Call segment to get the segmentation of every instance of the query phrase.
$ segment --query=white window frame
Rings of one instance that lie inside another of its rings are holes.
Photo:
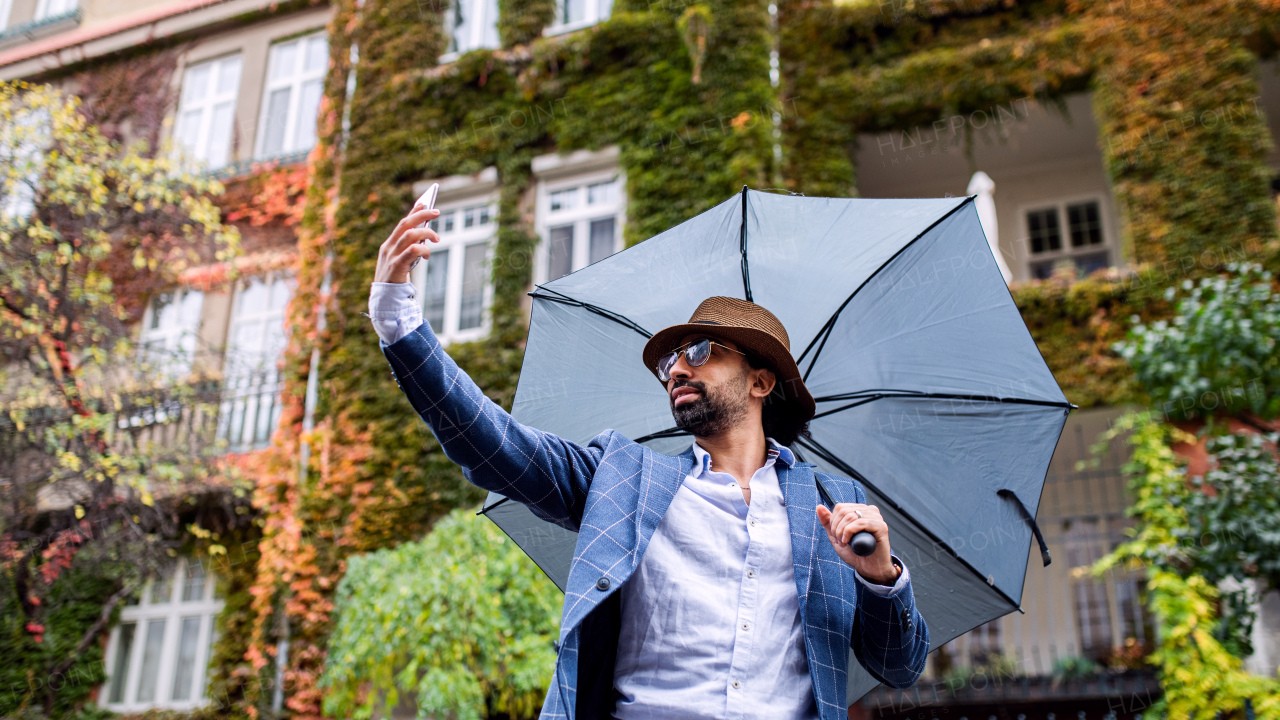
[[[551,228],[574,225],[574,243],[570,273],[587,266],[590,255],[590,227],[592,220],[614,217],[614,254],[624,249],[623,229],[626,223],[627,200],[625,174],[613,158],[617,155],[609,152],[594,153],[579,151],[538,179],[536,192],[535,229],[540,239],[535,254],[533,277],[535,286],[549,281],[550,234]],[[587,188],[590,184],[614,181],[615,200],[612,204],[590,205],[586,204]],[[578,187],[579,202],[575,208],[553,212],[550,208],[552,192]]]
[[[433,253],[448,249],[443,330],[436,334],[442,343],[474,341],[485,337],[491,329],[491,311],[493,299],[492,264],[497,238],[498,197],[496,191],[463,194],[457,193],[447,196],[442,188],[440,197],[449,199],[436,202],[441,212],[434,224],[441,242],[432,245]],[[459,330],[463,289],[465,248],[480,242],[485,242],[484,281],[481,322],[478,327]],[[419,303],[425,303],[427,299],[426,287],[427,271],[432,258],[418,264],[411,273],[411,280],[415,286]],[[464,227],[465,214],[469,210],[476,212],[476,224],[469,228]],[[478,210],[487,206],[489,219],[483,224],[479,223]],[[448,213],[453,213],[455,229],[448,231],[444,222]]]
[[[11,0],[0,0],[0,30],[3,30],[7,28],[9,24],[9,19],[12,9],[12,4]]]
[[[235,122],[240,80],[243,73],[243,58],[241,52],[232,53],[190,64],[184,68],[174,131],[175,144],[183,147],[188,156],[202,162],[206,169],[218,169],[230,163],[234,157]],[[226,150],[224,157],[214,158],[209,156],[213,117],[217,109],[230,103],[231,120],[226,130],[225,146]],[[205,96],[197,99],[188,95],[191,73],[206,67],[211,68]],[[198,113],[194,146],[186,146],[182,139],[188,118],[193,113]],[[227,92],[219,94],[217,88],[225,72],[235,72],[234,86]]]
[[[40,20],[51,17],[60,16],[67,13],[73,12],[78,9],[79,4],[79,0],[38,0],[34,20]],[[66,5],[55,12],[53,9],[59,5]]]
[[[303,89],[308,83],[318,80],[321,84],[321,96],[316,108],[323,99],[323,84],[328,68],[327,37],[324,29],[286,38],[273,42],[268,49],[267,71],[262,93],[254,158],[258,160],[266,160],[290,155],[309,150],[315,145],[298,146],[297,132]],[[290,95],[285,117],[285,127],[281,147],[278,152],[267,153],[266,147],[271,92],[290,87]],[[296,56],[294,71],[284,78],[273,79],[277,50],[289,44],[299,45],[299,51]],[[306,55],[305,46],[316,38],[324,38],[326,45],[324,68],[305,70]],[[312,137],[316,135],[315,127],[318,123],[318,116],[310,119],[313,124]]]
[[[444,11],[443,26],[447,41],[446,46],[457,44],[455,48],[440,56],[438,62],[443,63],[452,62],[466,53],[476,49],[501,47],[500,37],[497,27],[499,16],[499,8],[497,0],[450,0]],[[465,16],[471,17],[465,42],[459,42],[452,25],[452,17],[457,3],[462,5]]]
[[[284,271],[274,271],[244,278],[235,285],[223,364],[223,397],[220,408],[216,437],[227,442],[231,453],[247,452],[265,447],[273,434],[281,411],[280,386],[282,375],[279,364],[288,344],[286,321],[288,306],[296,292],[296,278]],[[281,334],[280,353],[273,361],[263,357],[257,367],[246,369],[236,366],[236,354],[244,350],[235,346],[238,325],[242,323],[261,323],[264,330],[271,327],[275,320]],[[269,305],[264,309],[252,310],[245,307],[245,292],[253,281],[263,282],[269,296],[277,280],[283,281],[288,289],[288,295],[282,308],[274,309]],[[269,399],[266,438],[257,438],[254,428],[258,426],[264,399]],[[237,437],[231,437],[231,420],[235,414],[241,415]]]
[[[137,603],[121,609],[119,621],[110,631],[104,660],[107,678],[99,690],[100,706],[116,712],[139,712],[154,708],[189,710],[207,705],[208,663],[217,629],[214,624],[225,603],[217,594],[218,579],[204,560],[206,572],[202,596],[197,600],[182,601],[182,593],[188,567],[199,561],[190,557],[181,559],[173,566],[168,603],[152,603],[151,593],[156,580],[148,580]],[[176,701],[172,699],[174,676],[178,660],[182,619],[200,617],[189,699]],[[137,698],[145,650],[148,621],[165,619],[163,640],[159,657],[154,700],[140,703]],[[134,622],[134,633],[123,686],[123,696],[119,702],[111,702],[111,688],[120,648],[121,626]]]
[[[1035,279],[1034,266],[1047,261],[1069,260],[1105,251],[1108,257],[1108,267],[1119,267],[1122,261],[1110,230],[1107,198],[1098,192],[1078,195],[1066,196],[1045,201],[1020,204],[1017,209],[1018,229],[1018,241],[1025,260],[1023,267],[1028,279]],[[1097,204],[1099,213],[1099,226],[1102,237],[1100,244],[1075,248],[1071,246],[1067,206],[1093,202]],[[1057,212],[1062,242],[1061,250],[1033,253],[1028,225],[1028,214],[1053,208]]]
[[[156,302],[160,295],[153,296],[148,302],[144,314],[138,346],[148,371],[155,371],[171,380],[181,379],[190,372],[198,347],[201,317],[203,310],[204,295],[202,291],[192,288],[175,288],[161,295],[173,295],[172,305],[179,315],[173,324],[154,328],[150,327],[156,319]],[[161,345],[161,352],[168,356],[157,361],[148,346],[157,343]],[[184,305],[191,304],[191,317],[184,318]]]
[[[611,15],[614,0],[580,0],[585,3],[584,12],[584,17],[580,20],[569,22],[563,22],[566,3],[573,0],[557,0],[554,18],[552,24],[543,31],[544,36],[556,35],[590,27],[608,19]]]

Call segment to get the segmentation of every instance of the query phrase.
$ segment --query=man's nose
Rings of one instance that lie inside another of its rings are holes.
[[[670,370],[670,374],[673,379],[678,378],[690,378],[693,374],[693,368],[688,364],[684,353],[681,353],[678,357],[676,362]]]

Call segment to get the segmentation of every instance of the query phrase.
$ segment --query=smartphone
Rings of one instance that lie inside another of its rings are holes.
[[[420,208],[429,210],[434,209],[439,189],[439,183],[432,183],[430,187],[421,195],[415,203],[411,211],[416,211]],[[419,258],[414,261],[410,268],[411,271],[422,260]],[[429,221],[419,224],[418,228],[426,227]]]

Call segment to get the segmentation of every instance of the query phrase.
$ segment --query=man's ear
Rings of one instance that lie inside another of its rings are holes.
[[[751,396],[764,398],[768,396],[773,390],[776,384],[776,378],[773,372],[769,368],[752,369],[753,380],[750,391]]]

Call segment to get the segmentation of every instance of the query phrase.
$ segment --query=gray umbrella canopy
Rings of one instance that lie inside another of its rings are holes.
[[[914,591],[934,648],[973,628],[1019,608],[1036,512],[1050,459],[1071,406],[1051,375],[1015,306],[979,222],[972,197],[910,200],[811,198],[744,191],[664,233],[537,289],[513,416],[524,423],[583,444],[608,427],[666,454],[687,450],[692,438],[672,432],[673,419],[665,388],[641,362],[643,344],[656,330],[686,321],[699,302],[715,294],[749,299],[772,311],[786,327],[807,388],[818,402],[809,440],[800,439],[792,449],[824,470],[859,479],[891,528],[893,550],[911,569]],[[577,535],[536,517],[523,506],[491,493],[484,510],[563,590]],[[848,699],[852,703],[877,684],[851,657]]]

